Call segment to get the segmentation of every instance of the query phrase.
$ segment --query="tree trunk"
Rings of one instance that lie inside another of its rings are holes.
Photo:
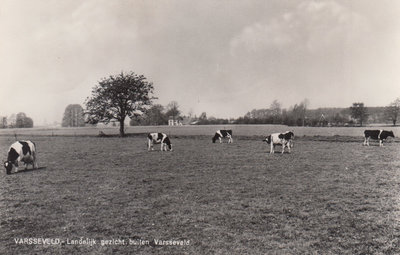
[[[120,136],[123,137],[125,136],[124,125],[124,119],[119,121],[120,123],[120,127],[119,132],[120,130]]]

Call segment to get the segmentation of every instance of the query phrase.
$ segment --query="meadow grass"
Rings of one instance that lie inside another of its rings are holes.
[[[32,138],[37,144],[40,169],[7,175],[3,172],[0,182],[0,254],[191,254],[399,254],[400,220],[399,186],[400,182],[400,144],[391,142],[380,148],[376,143],[369,147],[363,146],[358,138],[349,141],[298,138],[291,154],[268,154],[270,148],[257,137],[238,136],[232,144],[211,144],[211,137],[200,135],[194,136],[172,136],[174,152],[161,152],[158,145],[153,152],[147,152],[145,136],[133,136],[124,138],[106,137],[19,136],[23,139]],[[149,245],[68,245],[65,241],[82,237],[99,240],[119,239],[148,240]],[[65,243],[61,245],[38,245],[16,244],[14,239],[26,237],[58,238]],[[158,246],[153,239],[172,240],[189,240],[189,246]],[[0,136],[0,149],[5,159],[8,147],[15,139],[11,136]]]

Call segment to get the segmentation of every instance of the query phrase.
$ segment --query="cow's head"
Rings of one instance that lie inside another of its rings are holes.
[[[285,133],[285,138],[286,140],[293,139],[294,139],[294,133],[291,131],[289,131]]]
[[[287,140],[294,139],[294,133],[290,131],[287,131],[287,132],[279,134],[279,139],[283,139]]]
[[[212,139],[212,142],[215,143],[216,141],[219,137],[220,136],[216,133]]]
[[[388,136],[390,136],[394,138],[395,138],[395,136],[393,132],[394,131],[389,131],[388,134]]]
[[[269,145],[271,142],[271,135],[270,135],[266,137],[263,141],[267,142]]]
[[[6,161],[4,162],[4,166],[6,169],[6,174],[10,174],[13,167],[13,163],[10,161]]]
[[[172,144],[169,138],[170,137],[166,137],[164,141],[164,142],[167,146],[170,151],[172,151]]]

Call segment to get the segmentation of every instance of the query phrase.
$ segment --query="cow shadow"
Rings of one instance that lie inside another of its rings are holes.
[[[283,153],[280,151],[274,151],[273,155],[274,154],[290,154],[294,153],[292,152],[289,153],[288,151],[284,151],[284,153]]]
[[[44,170],[47,168],[45,167],[41,167],[34,169],[30,168],[26,169],[22,169],[17,172],[14,172],[10,173],[10,175],[15,174],[22,174],[35,171]]]
[[[371,143],[368,145],[366,145],[362,144],[362,146],[366,148],[370,147],[385,147],[391,144],[390,142],[388,143],[384,143],[383,146],[379,146],[381,145],[378,143]]]

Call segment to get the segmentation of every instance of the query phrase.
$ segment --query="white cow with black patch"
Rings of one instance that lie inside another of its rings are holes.
[[[274,133],[270,135],[264,140],[262,140],[266,142],[271,145],[270,150],[270,154],[272,154],[274,153],[274,149],[276,145],[282,145],[282,149],[281,153],[283,154],[286,147],[288,148],[288,152],[290,153],[291,146],[292,148],[293,146],[292,141],[294,138],[294,133],[290,131],[288,131],[284,133]]]
[[[10,174],[14,166],[15,168],[15,172],[19,172],[18,171],[19,162],[23,162],[25,166],[25,169],[27,169],[28,165],[32,165],[33,169],[37,169],[38,167],[36,155],[36,148],[35,144],[31,141],[27,140],[28,141],[18,141],[13,143],[10,147],[8,151],[8,154],[7,161],[4,162],[4,166],[6,169],[6,174]]]
[[[233,143],[233,139],[232,134],[233,134],[232,130],[217,130],[213,138],[212,137],[212,142],[215,143],[218,138],[221,144],[222,142],[222,138],[228,138],[228,143]]]
[[[148,151],[153,150],[154,150],[153,145],[156,144],[161,144],[161,151],[168,151],[166,150],[172,151],[172,146],[171,142],[169,138],[166,134],[162,133],[149,133],[147,137],[148,137]]]

